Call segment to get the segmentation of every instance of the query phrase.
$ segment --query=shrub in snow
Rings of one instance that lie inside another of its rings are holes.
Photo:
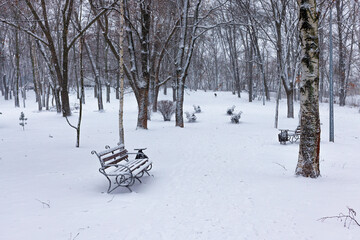
[[[175,106],[174,102],[173,102],[169,100],[161,100],[160,102],[159,100],[157,104],[158,110],[162,115],[164,119],[164,121],[169,121],[171,120],[171,116],[175,113]]]
[[[190,122],[195,122],[196,120],[197,119],[195,114],[193,113],[190,114],[189,112],[185,112],[186,117],[189,123]]]
[[[200,113],[201,111],[201,110],[200,106],[193,105],[195,113]]]
[[[232,107],[227,109],[227,113],[228,115],[232,115],[234,111],[235,108],[234,104]]]
[[[235,114],[231,116],[231,122],[233,123],[237,123],[235,124],[239,123],[239,121],[241,117],[242,111],[241,111],[237,114]]]
[[[25,115],[22,111],[19,118],[20,121],[19,126],[20,124],[23,128],[24,131],[24,127],[27,123],[26,124],[27,118],[25,118]]]

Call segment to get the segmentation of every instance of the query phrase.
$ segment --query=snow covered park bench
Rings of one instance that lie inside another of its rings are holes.
[[[185,112],[186,117],[189,123],[190,122],[195,122],[197,118],[195,114],[194,113],[190,114],[189,112]]]
[[[148,171],[150,171],[152,167],[152,162],[148,158],[143,152],[146,148],[140,149],[134,149],[139,152],[133,153],[129,153],[125,148],[123,144],[110,148],[109,146],[105,146],[106,150],[100,152],[92,151],[91,154],[96,154],[101,164],[101,168],[99,168],[99,172],[103,174],[107,178],[109,185],[107,192],[108,194],[119,187],[125,187],[132,191],[130,188],[135,182],[136,179],[140,182],[140,178],[146,173],[149,175]],[[129,159],[129,154],[136,155],[134,159]],[[112,187],[112,184],[116,186]]]
[[[286,144],[287,141],[291,141],[289,142],[293,143],[300,139],[301,131],[301,127],[299,126],[294,130],[284,129],[280,129],[279,128],[280,132],[278,135],[278,139],[281,145],[282,144]]]

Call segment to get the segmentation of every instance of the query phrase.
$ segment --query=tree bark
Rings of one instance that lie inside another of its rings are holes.
[[[298,2],[300,12],[299,23],[299,28],[301,48],[301,63],[302,69],[300,91],[300,109],[301,132],[299,148],[299,154],[298,161],[295,173],[300,176],[306,177],[317,178],[320,174],[319,158],[320,148],[320,128],[319,105],[319,57],[318,34],[318,14],[316,10],[316,0],[297,0]]]

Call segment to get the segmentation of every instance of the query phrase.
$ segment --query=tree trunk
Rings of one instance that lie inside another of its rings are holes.
[[[118,99],[120,98],[120,93],[119,95],[120,91],[120,75],[119,71],[117,71],[116,78],[116,92],[115,96],[117,100]]]
[[[320,148],[320,128],[319,105],[319,58],[318,35],[318,17],[316,9],[316,0],[298,0],[298,4],[300,9],[299,27],[301,47],[301,61],[302,69],[300,91],[300,103],[301,115],[300,119],[301,123],[301,132],[299,148],[299,155],[295,174],[305,177],[317,178],[320,174],[319,158]]]
[[[36,100],[38,104],[38,111],[42,111],[41,86],[39,77],[38,66],[37,58],[35,49],[35,41],[34,39],[30,39],[29,43],[30,49],[30,53],[31,63],[33,71],[33,80],[36,97]]]
[[[294,118],[294,90],[293,85],[294,84],[290,83],[290,87],[288,92],[286,92],[287,96],[287,118]]]
[[[254,91],[253,80],[253,60],[252,62],[253,51],[252,46],[248,46],[248,52],[247,50],[248,55],[247,62],[247,73],[246,75],[248,79],[249,89],[249,102],[252,102],[254,94],[253,89]]]
[[[80,96],[82,99],[81,103],[84,104],[85,104],[85,96],[84,79],[84,74],[83,57],[83,51],[84,39],[83,35],[80,39],[79,46],[79,62],[80,74],[79,72],[80,78],[80,89],[81,93]]]
[[[110,99],[111,87],[109,82],[106,82],[106,102],[109,103],[110,103]]]
[[[177,98],[176,105],[176,113],[175,111],[176,119],[176,126],[183,128],[184,127],[183,110],[184,92],[184,85],[181,80],[179,81],[178,82],[178,86],[176,90],[176,100]]]
[[[97,89],[96,93],[97,93],[98,110],[101,111],[103,110],[102,93],[102,91],[100,79],[98,67],[97,68],[96,63],[94,60],[92,52],[86,41],[84,39],[83,43],[88,54],[92,69],[95,79],[95,84],[94,89]]]
[[[319,31],[319,44],[320,52],[319,57],[320,67],[319,94],[319,101],[322,102],[323,102],[324,89],[325,68],[326,68],[325,64],[324,53],[323,49],[325,48],[324,37],[324,28],[320,28]],[[296,99],[296,95],[294,98]],[[331,12],[331,9],[330,10]]]
[[[336,0],[337,19],[338,29],[338,35],[339,41],[338,39],[339,57],[339,88],[340,86],[339,93],[339,105],[341,106],[345,106],[345,97],[346,99],[345,91],[346,87],[345,82],[346,75],[345,77],[345,52],[346,50],[344,44],[343,36],[343,32],[345,29],[343,27],[343,15],[342,17],[343,11],[343,1],[338,0],[337,2]]]
[[[154,91],[152,106],[152,110],[153,112],[157,112],[157,107],[158,97],[160,89],[160,86],[156,85]],[[166,89],[166,84],[165,87]]]
[[[138,105],[138,111],[137,128],[143,129],[147,129],[147,124],[148,116],[147,118],[148,110],[148,89],[139,89],[139,93],[136,97]]]
[[[50,84],[48,84],[46,92],[46,95],[45,108],[48,112],[49,109],[49,101],[51,88]]]
[[[124,144],[125,146],[124,132],[123,115],[124,109],[123,105],[124,105],[124,55],[124,27],[125,22],[124,15],[124,8],[123,1],[120,1],[120,16],[119,14],[120,20],[119,18],[120,25],[118,29],[119,31],[119,57],[118,61],[119,65],[119,71],[117,71],[117,89],[116,98],[119,99],[119,144]]]
[[[4,73],[3,77],[2,82],[3,80],[4,92],[4,96],[5,100],[9,100],[9,86],[7,85],[6,76]]]
[[[78,75],[78,64],[76,60],[77,60],[75,56],[76,56],[76,52],[75,45],[73,47],[73,62],[74,66],[73,67],[74,75],[76,87],[77,99],[80,99],[81,94],[80,89],[80,85]]]
[[[57,109],[57,113],[61,113],[62,109],[60,95],[60,88],[61,87],[58,86],[54,87],[53,91],[55,102],[55,103]]]
[[[15,56],[16,78],[15,82],[14,95],[15,107],[20,107],[19,97],[19,93],[20,89],[19,90],[20,74],[20,57],[19,38],[19,31],[17,28],[15,31]]]
[[[163,86],[163,94],[166,95],[167,95],[167,84],[166,82]]]

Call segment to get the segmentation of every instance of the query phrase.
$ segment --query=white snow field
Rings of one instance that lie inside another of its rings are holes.
[[[160,113],[153,113],[148,124],[148,130],[136,130],[137,107],[134,95],[128,93],[125,98],[125,144],[127,149],[147,147],[146,153],[153,162],[151,176],[144,176],[141,184],[136,183],[131,194],[126,188],[119,188],[110,194],[106,193],[108,185],[106,178],[98,172],[100,165],[96,156],[90,154],[91,150],[101,151],[105,145],[115,146],[118,141],[118,103],[112,92],[112,103],[104,103],[105,112],[98,112],[96,100],[92,96],[92,91],[88,89],[81,128],[80,148],[75,148],[76,132],[66,122],[64,118],[54,112],[38,112],[33,92],[28,92],[27,108],[14,108],[14,103],[0,98],[0,206],[0,240],[102,240],[106,239],[187,240],[197,239],[212,240],[224,239],[255,240],[356,240],[360,239],[360,227],[354,224],[331,218],[321,222],[319,218],[348,214],[348,207],[360,212],[360,115],[357,108],[335,106],[335,143],[329,143],[328,104],[321,104],[322,139],[320,157],[321,177],[314,179],[296,177],[294,173],[297,162],[299,143],[280,145],[277,139],[278,130],[274,128],[275,103],[273,99],[264,106],[261,101],[247,102],[247,95],[243,92],[241,100],[229,92],[217,92],[217,98],[213,92],[188,91],[185,97],[184,111],[193,112],[193,105],[200,105],[202,110],[195,123],[185,123],[185,128],[175,127],[174,115],[171,122],[164,122]],[[286,119],[286,100],[280,100],[279,128],[295,129],[299,119]],[[226,109],[236,105],[235,112],[243,111],[239,124],[231,124]],[[24,132],[19,124],[19,117],[22,110],[28,119]],[[77,113],[75,109],[70,119],[73,124],[77,124]],[[74,93],[71,97],[72,107],[77,101]],[[161,95],[159,99],[171,99],[171,92],[167,96]],[[297,116],[299,105],[297,101],[295,111]]]

